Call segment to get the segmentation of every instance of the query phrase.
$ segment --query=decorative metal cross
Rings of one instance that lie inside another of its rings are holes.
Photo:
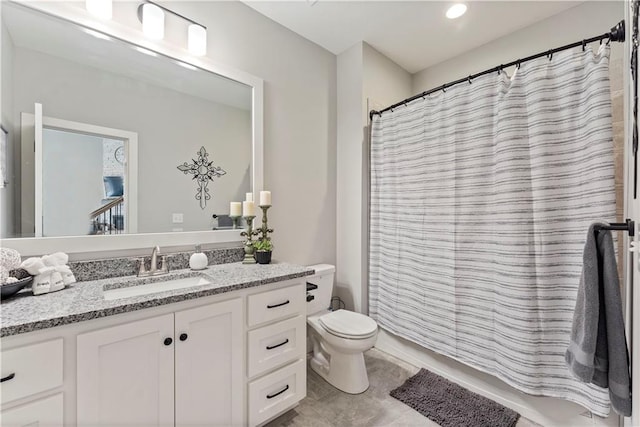
[[[209,181],[213,181],[214,177],[219,177],[224,175],[227,173],[223,169],[217,166],[213,166],[213,162],[208,162],[208,154],[203,146],[197,153],[199,155],[197,160],[193,159],[191,165],[186,162],[176,167],[185,174],[192,174],[194,180],[197,180],[198,188],[196,191],[195,199],[200,201],[200,205],[201,209],[205,209],[206,205],[206,201],[210,199],[209,189],[207,188]]]

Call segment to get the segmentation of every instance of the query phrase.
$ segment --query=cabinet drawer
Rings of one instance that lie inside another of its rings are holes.
[[[52,426],[60,427],[64,425],[63,414],[63,393],[58,393],[56,395],[3,411],[0,415],[0,420],[3,427]]]
[[[275,415],[298,402],[306,396],[306,361],[302,359],[262,378],[250,382],[248,387],[249,405],[249,424],[252,426],[262,423]]]
[[[279,319],[298,314],[306,314],[306,308],[305,290],[301,283],[297,285],[261,293],[248,296],[248,323],[249,327],[259,324]]]
[[[0,371],[1,378],[10,378],[0,383],[0,400],[3,404],[60,386],[63,382],[63,338],[3,351],[1,355],[2,365]]]
[[[251,377],[265,372],[268,370],[304,357],[306,348],[306,318],[300,315],[294,318],[286,320],[254,330],[248,332],[248,376]]]

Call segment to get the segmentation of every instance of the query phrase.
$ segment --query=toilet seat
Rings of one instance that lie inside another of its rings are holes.
[[[318,320],[319,324],[329,333],[335,336],[348,339],[365,339],[377,334],[377,323],[368,316],[358,313],[340,309],[321,316]]]

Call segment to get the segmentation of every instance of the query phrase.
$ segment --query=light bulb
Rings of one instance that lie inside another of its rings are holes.
[[[191,24],[188,28],[188,50],[194,55],[198,56],[202,56],[206,55],[207,45],[207,33],[205,28],[197,24]]]
[[[86,0],[86,8],[89,13],[102,19],[108,20],[112,18],[112,0]]]
[[[461,3],[457,3],[452,6],[448,9],[446,13],[446,17],[450,19],[455,19],[461,16],[466,12],[467,8],[466,4]]]
[[[142,7],[142,19],[143,33],[148,37],[152,39],[159,40],[164,38],[164,11],[159,7],[150,3],[145,3]]]

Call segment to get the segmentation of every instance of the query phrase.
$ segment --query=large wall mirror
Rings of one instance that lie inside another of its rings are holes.
[[[2,2],[2,173],[0,233],[4,246],[14,247],[23,253],[37,254],[51,250],[82,251],[124,249],[163,243],[178,245],[239,240],[238,232],[229,230],[230,224],[219,220],[229,214],[229,202],[244,200],[246,193],[262,190],[262,81],[240,72],[223,75],[215,66],[172,48],[144,47],[144,40],[126,35],[78,24],[78,20],[12,2]],[[81,8],[73,12],[81,16]]]

